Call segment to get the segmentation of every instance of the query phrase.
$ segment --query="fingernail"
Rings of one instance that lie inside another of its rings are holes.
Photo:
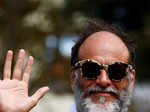
[[[33,56],[29,56],[29,59],[34,60]]]
[[[13,54],[13,51],[12,50],[8,50],[9,55],[10,54]]]
[[[25,50],[24,49],[20,49],[20,52],[25,52]]]

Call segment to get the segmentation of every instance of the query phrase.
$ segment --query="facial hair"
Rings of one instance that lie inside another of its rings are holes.
[[[127,112],[128,110],[128,106],[130,105],[131,93],[128,87],[121,93],[120,92],[119,98],[117,98],[112,102],[106,103],[106,104],[104,103],[106,99],[105,97],[101,96],[99,98],[99,103],[97,104],[93,103],[91,99],[92,98],[86,97],[85,93],[81,88],[79,85],[78,79],[76,77],[75,79],[74,89],[75,95],[75,100],[77,112]],[[100,91],[104,90],[102,91],[110,91],[116,93],[114,94],[119,94],[118,90],[115,88],[110,88],[112,87],[105,88],[105,89],[98,86],[94,86],[96,87],[89,87],[88,90],[89,95],[90,93],[91,92]]]

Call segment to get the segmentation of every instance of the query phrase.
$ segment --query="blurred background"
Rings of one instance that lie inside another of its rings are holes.
[[[137,53],[136,66],[137,70],[135,91],[131,107],[129,112],[150,112],[150,96],[149,98],[150,90],[150,76],[149,72],[150,52],[150,4],[149,0],[82,0],[1,0],[0,3],[0,67],[1,67],[0,71],[1,75],[4,62],[6,52],[10,49],[15,52],[15,60],[19,49],[24,48],[27,52],[27,56],[31,55],[35,57],[35,61],[30,82],[30,96],[40,87],[47,85],[51,88],[51,92],[47,93],[45,97],[41,100],[37,107],[32,110],[32,112],[59,112],[57,111],[65,112],[69,111],[70,106],[73,102],[73,95],[70,87],[69,80],[70,56],[71,48],[74,44],[74,42],[78,37],[79,32],[83,24],[87,17],[104,19],[106,22],[111,23],[117,24],[123,27],[133,38],[137,40],[138,46]]]

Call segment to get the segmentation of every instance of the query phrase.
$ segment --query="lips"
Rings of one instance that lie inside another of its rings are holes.
[[[99,91],[95,92],[93,92],[91,91],[90,94],[90,96],[98,96],[109,97],[113,97],[111,96],[116,97],[118,96],[114,93],[112,92]]]

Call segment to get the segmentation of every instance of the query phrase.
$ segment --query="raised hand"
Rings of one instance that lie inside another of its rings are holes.
[[[18,57],[12,73],[11,71],[11,67],[12,63],[13,53],[11,50],[8,51],[5,62],[3,74],[3,80],[0,80],[0,112],[27,112],[33,108],[41,98],[41,97],[45,95],[45,93],[50,89],[47,87],[43,87],[41,88],[37,91],[30,97],[28,95],[28,84],[32,67],[33,62],[33,58],[31,55],[29,58],[26,65],[24,71],[23,68],[25,55],[25,52],[22,48],[19,52]],[[22,77],[21,75],[22,73]],[[23,73],[22,71],[23,70]]]

